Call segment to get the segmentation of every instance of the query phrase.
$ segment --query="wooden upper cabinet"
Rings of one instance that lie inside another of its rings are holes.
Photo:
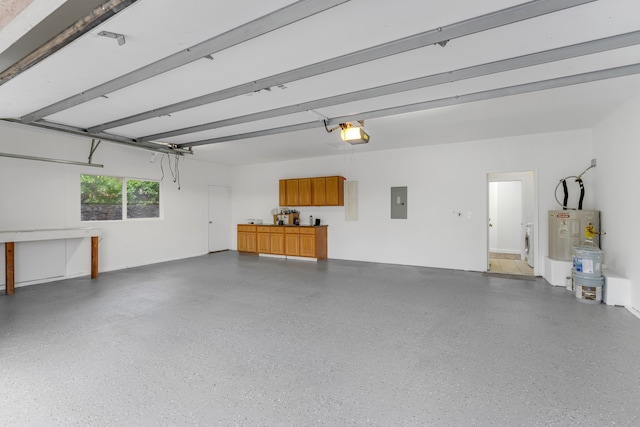
[[[299,202],[299,206],[307,206],[311,205],[312,198],[311,183],[311,178],[303,178],[298,180]]]
[[[286,195],[286,184],[287,180],[280,180],[279,183],[279,206],[286,206],[287,202]]]
[[[318,177],[280,180],[279,192],[279,202],[280,206],[344,206],[344,178],[340,176],[330,176],[328,177]]]
[[[285,206],[300,206],[299,193],[299,179],[287,179],[286,182],[286,202]]]
[[[326,179],[325,177],[320,177],[316,178],[311,178],[311,204],[315,206],[320,206],[325,205]]]
[[[344,177],[339,176],[326,177],[325,205],[334,206],[344,206]]]

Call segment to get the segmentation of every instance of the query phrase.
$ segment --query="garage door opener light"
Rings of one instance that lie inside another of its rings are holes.
[[[353,145],[361,144],[365,144],[369,142],[370,137],[368,133],[363,129],[364,124],[364,120],[358,122],[359,126],[355,125],[350,122],[342,123],[335,127],[331,129],[327,128],[327,123],[325,119],[325,128],[329,133],[335,131],[333,130],[341,129],[341,139],[346,142]]]

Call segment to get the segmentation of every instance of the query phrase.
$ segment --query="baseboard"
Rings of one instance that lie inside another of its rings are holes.
[[[521,255],[523,251],[519,250],[505,250],[499,249],[501,250],[495,249],[490,249],[489,251],[493,253],[504,254],[510,254]]]
[[[261,253],[257,254],[261,257],[276,258],[281,259],[307,261],[317,262],[318,260],[317,258],[307,257],[292,256],[288,255],[266,254]]]
[[[640,319],[640,310],[637,309],[633,307],[629,306],[625,307],[634,315]]]
[[[262,257],[271,258],[286,259],[286,256],[282,255],[272,254],[267,254],[259,253],[258,256]]]
[[[68,276],[53,276],[53,277],[38,279],[14,283],[14,287],[16,288],[52,282],[63,280],[70,278],[72,278]],[[0,285],[0,291],[6,291],[6,284],[2,284],[4,285]]]
[[[290,256],[286,256],[287,259],[303,261],[317,262],[319,260],[316,258],[308,257]]]

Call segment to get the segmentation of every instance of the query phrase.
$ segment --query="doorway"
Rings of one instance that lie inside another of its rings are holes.
[[[487,192],[488,198],[487,271],[491,273],[525,276],[535,276],[535,269],[534,242],[536,238],[533,234],[535,218],[535,197],[533,171],[498,173],[488,173],[488,183]]]
[[[208,188],[208,252],[217,252],[229,249],[229,191],[228,187],[210,185]]]

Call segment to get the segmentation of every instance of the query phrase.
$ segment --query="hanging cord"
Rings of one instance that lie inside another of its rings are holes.
[[[161,159],[160,166],[162,174],[161,181],[163,181],[165,175],[163,167],[164,156],[165,155],[161,156]]]
[[[568,192],[567,187],[566,180],[571,178],[575,178],[575,182],[579,183],[581,193],[579,201],[578,210],[582,210],[583,201],[585,192],[582,177],[588,170],[595,167],[595,164],[594,163],[577,176],[568,176],[560,180],[555,189],[554,194],[557,203],[561,206],[563,210],[576,210],[575,208],[570,208],[567,206],[568,200]],[[563,203],[560,202],[557,195],[557,191],[561,184],[563,185],[564,191],[564,199]]]
[[[568,209],[567,208],[568,198],[569,197],[568,190],[567,186],[566,179],[564,179],[560,182],[562,182],[564,194],[563,205],[562,203],[563,209],[564,210]]]
[[[180,180],[179,161],[179,155],[176,154],[175,159],[175,173],[174,182],[177,182],[179,191],[181,189]]]
[[[180,178],[179,163],[179,159],[180,155],[176,154],[174,162],[174,168],[172,168],[171,159],[168,153],[165,153],[168,160],[169,171],[170,171],[173,181],[173,182],[178,184],[178,190],[181,190]],[[161,180],[163,180],[165,175],[163,165],[164,155],[161,161],[161,166],[162,176]]]

